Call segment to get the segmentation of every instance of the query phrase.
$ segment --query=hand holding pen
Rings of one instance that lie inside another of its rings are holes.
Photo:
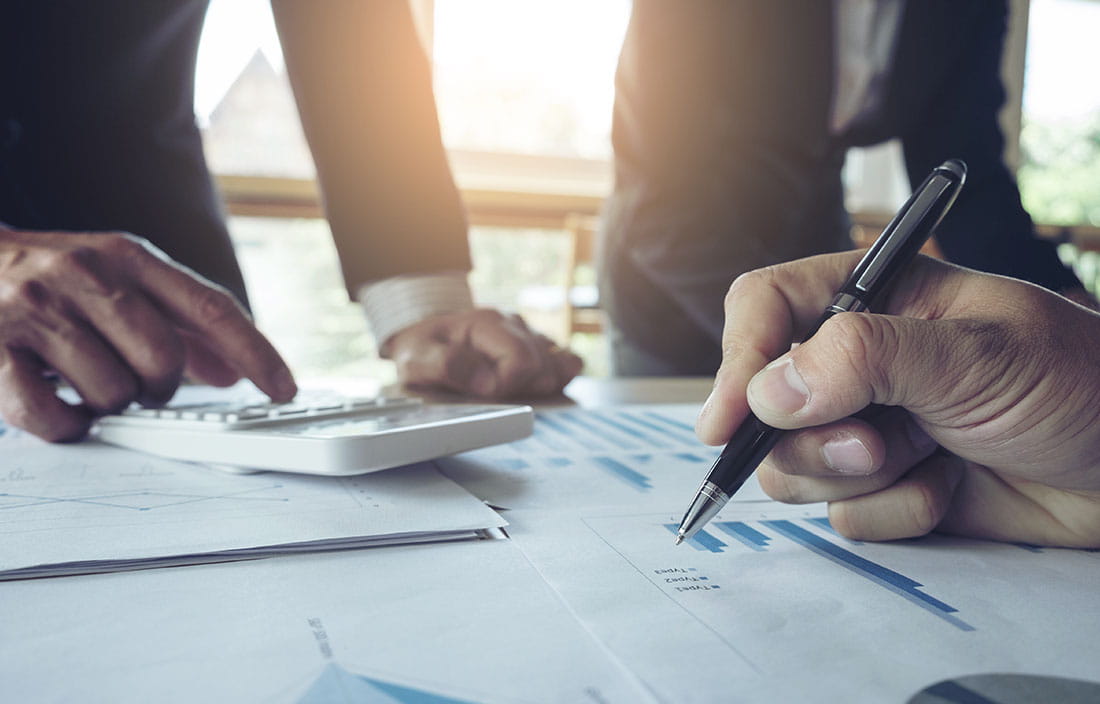
[[[906,202],[881,235],[863,257],[805,337],[810,338],[825,321],[837,313],[866,311],[875,306],[895,279],[916,255],[956,198],[965,178],[965,164],[956,160],[950,160],[935,169]],[[677,543],[689,538],[719,512],[783,436],[783,431],[765,424],[750,412],[735,432],[714,464],[684,516],[678,531]],[[761,320],[773,322],[764,312],[754,312],[748,315],[759,315]]]
[[[713,445],[726,440],[751,408],[763,422],[785,429],[784,437],[756,471],[762,489],[774,499],[795,504],[828,501],[831,526],[839,533],[854,540],[889,540],[919,536],[934,531],[1011,542],[1070,547],[1100,547],[1100,358],[1100,315],[1042,288],[1010,278],[982,274],[927,257],[917,257],[882,302],[882,314],[846,314],[835,317],[804,344],[789,348],[819,316],[821,305],[852,270],[861,253],[847,252],[789,262],[745,275],[727,298],[725,336],[739,345],[727,345],[721,371],[696,427],[701,440]],[[873,417],[857,413],[870,403],[879,404]]]

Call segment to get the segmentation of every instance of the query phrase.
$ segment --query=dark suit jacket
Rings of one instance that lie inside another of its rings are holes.
[[[244,287],[223,220],[220,203],[208,173],[193,112],[194,61],[207,0],[6,0],[0,8],[0,221],[22,229],[124,230],[145,236],[177,260],[244,297]],[[326,206],[349,290],[367,281],[398,274],[470,268],[464,215],[441,145],[427,64],[404,0],[300,2],[273,2],[290,74],[323,189]]]
[[[659,0],[636,0],[619,65],[613,135],[616,155],[616,189],[607,207],[601,250],[601,299],[622,339],[687,374],[712,374],[719,364],[724,294],[736,275],[758,267],[849,246],[840,172],[847,147],[901,138],[910,180],[916,185],[945,158],[960,157],[969,165],[967,185],[936,237],[947,259],[967,266],[1026,279],[1059,291],[1079,283],[1059,261],[1052,245],[1036,238],[1010,172],[1002,164],[1003,139],[996,118],[1005,96],[998,74],[1007,12],[1003,0],[960,3],[949,0],[908,2],[895,48],[893,67],[879,110],[837,136],[828,132],[833,83],[832,3],[819,0],[692,0],[670,3]]]

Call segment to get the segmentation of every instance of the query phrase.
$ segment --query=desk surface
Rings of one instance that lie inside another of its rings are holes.
[[[625,378],[580,376],[576,378],[566,386],[563,395],[553,398],[521,399],[517,401],[542,408],[563,407],[574,405],[589,408],[627,404],[691,403],[702,405],[714,384],[711,377],[639,377]],[[383,387],[382,392],[391,395],[408,395],[420,397],[430,401],[449,402],[469,402],[469,397],[407,389],[398,385]],[[352,392],[378,393],[377,387],[343,379],[333,380],[320,379],[307,382],[306,387],[352,389]]]
[[[346,701],[370,687],[399,702],[685,702],[740,701],[959,702],[1100,701],[1095,681],[1096,579],[1100,572],[1100,553],[970,541],[943,536],[886,544],[848,542],[832,532],[821,506],[783,506],[757,498],[732,503],[703,540],[675,547],[669,531],[718,448],[704,449],[691,432],[694,413],[710,391],[711,379],[581,379],[572,381],[561,398],[540,404],[540,425],[532,439],[440,461],[442,471],[481,500],[504,509],[510,540],[478,540],[302,555],[224,564],[0,583],[0,696],[15,701]],[[150,474],[133,474],[141,506],[158,500],[156,511],[129,511],[124,495],[85,506],[129,524],[171,509],[181,492],[148,499]],[[33,493],[0,472],[0,497]],[[209,504],[231,520],[244,510],[228,501]],[[321,523],[331,514],[306,504],[302,515]],[[270,476],[233,477],[271,489]],[[944,697],[909,698],[929,686]],[[1039,685],[1039,699],[1015,696]],[[264,507],[264,524],[282,524]],[[1068,678],[1035,683],[1035,674]],[[218,500],[250,494],[219,492]]]
[[[580,406],[589,407],[639,403],[690,403],[703,404],[712,387],[713,380],[707,377],[657,378],[611,378],[577,377],[565,388],[565,395]]]

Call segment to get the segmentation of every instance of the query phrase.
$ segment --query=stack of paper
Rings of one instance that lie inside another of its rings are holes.
[[[274,474],[234,475],[197,465],[165,460],[99,444],[51,445],[7,428],[0,435],[0,451],[7,460],[0,476],[0,580],[247,559],[294,552],[343,549],[402,543],[475,538],[507,523],[496,513],[441,474],[429,463],[356,477],[337,478]]]
[[[391,549],[306,555],[238,563],[0,583],[0,692],[10,702],[222,702],[440,704],[571,702],[595,704],[656,704],[656,699],[577,621],[510,540],[486,540]]]

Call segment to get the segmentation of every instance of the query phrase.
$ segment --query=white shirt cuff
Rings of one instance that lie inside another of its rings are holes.
[[[422,275],[400,276],[364,284],[357,292],[357,297],[364,309],[368,324],[379,348],[396,332],[434,315],[468,311],[474,308],[472,295],[465,272],[456,271]]]

